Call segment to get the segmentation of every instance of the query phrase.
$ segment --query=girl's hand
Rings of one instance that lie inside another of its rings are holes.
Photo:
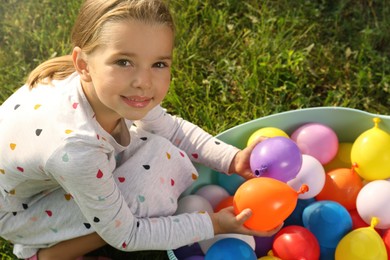
[[[214,229],[214,234],[216,235],[220,234],[233,233],[248,235],[255,236],[271,236],[278,232],[282,228],[283,224],[282,222],[278,227],[268,231],[257,231],[246,228],[243,224],[247,220],[251,217],[252,213],[251,209],[245,209],[237,215],[234,214],[234,210],[232,206],[220,210],[216,213],[210,214],[212,221]]]
[[[256,177],[251,170],[250,165],[250,156],[252,152],[252,151],[257,144],[266,139],[268,138],[266,137],[260,137],[256,139],[251,143],[251,144],[244,149],[238,152],[232,161],[229,169],[229,173],[235,173],[241,176],[245,179],[250,179]]]

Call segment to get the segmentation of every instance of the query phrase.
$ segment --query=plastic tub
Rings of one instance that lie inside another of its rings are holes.
[[[276,127],[282,129],[289,135],[300,126],[306,123],[313,122],[325,124],[333,129],[336,133],[340,142],[353,142],[360,134],[374,126],[373,119],[376,117],[382,119],[378,126],[383,130],[390,132],[390,116],[376,114],[370,113],[355,109],[340,107],[318,107],[295,110],[271,115],[250,121],[231,128],[217,135],[216,138],[240,148],[244,148],[250,135],[257,130],[264,127]],[[217,184],[217,175],[218,173],[202,165],[196,165],[199,172],[199,177],[197,181],[185,191],[183,195],[190,194],[206,184]],[[176,260],[178,259],[172,250],[167,251],[170,260]]]

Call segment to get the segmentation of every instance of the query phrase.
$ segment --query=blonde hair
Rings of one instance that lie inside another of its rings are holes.
[[[71,36],[71,43],[73,48],[77,46],[81,48],[86,54],[90,53],[97,47],[103,44],[105,40],[102,34],[105,25],[110,22],[118,22],[126,20],[132,20],[141,21],[147,23],[154,23],[163,24],[169,26],[174,33],[175,28],[172,16],[166,4],[161,0],[85,0],[80,9],[80,11],[73,28]],[[45,61],[34,69],[28,77],[27,84],[31,89],[40,83],[49,83],[55,79],[64,79],[75,71],[71,55],[66,55]]]

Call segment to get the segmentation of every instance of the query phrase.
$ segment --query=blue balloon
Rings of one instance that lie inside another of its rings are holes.
[[[324,200],[315,202],[307,206],[304,210],[302,215],[303,225],[308,229],[315,235],[319,242],[320,246],[327,248],[335,248],[339,242],[346,234],[352,230],[352,219],[347,209],[337,202]]]
[[[257,260],[257,257],[253,249],[244,241],[240,239],[234,238],[225,238],[220,240],[219,240],[212,245],[208,250],[205,256],[205,260],[239,260],[237,259],[244,260]]]
[[[335,260],[335,252],[336,248],[331,248],[321,247],[320,245],[320,259],[318,260]]]
[[[288,226],[293,225],[303,226],[303,222],[302,217],[303,211],[307,206],[316,201],[314,198],[309,198],[311,199],[299,199],[297,200],[297,204],[294,210],[291,214],[284,222],[284,226]]]

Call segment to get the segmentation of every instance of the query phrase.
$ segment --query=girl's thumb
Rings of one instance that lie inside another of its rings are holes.
[[[242,224],[252,216],[252,210],[248,208],[247,208],[243,210],[236,216],[237,221],[241,223]]]

